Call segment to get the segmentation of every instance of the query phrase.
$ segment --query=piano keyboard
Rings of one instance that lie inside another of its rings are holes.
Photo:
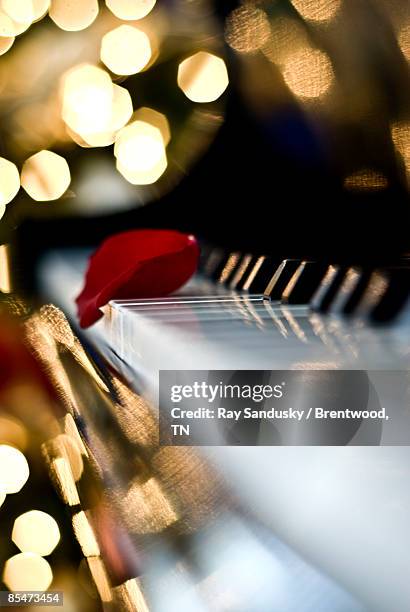
[[[150,300],[114,300],[105,309],[105,317],[83,334],[83,338],[119,370],[136,390],[155,403],[159,369],[329,369],[408,370],[410,363],[410,319],[408,315],[408,270],[404,264],[382,267],[329,265],[293,259],[278,260],[268,257],[209,249],[203,256],[200,273],[182,290],[172,297]],[[396,446],[302,447],[214,447],[201,449],[230,484],[238,499],[295,550],[317,567],[324,568],[371,612],[410,609],[410,584],[408,580],[408,562],[410,546],[410,494],[408,484],[410,476],[410,449],[396,440],[390,443]],[[42,264],[43,293],[75,320],[74,298],[81,286],[86,259],[86,253],[55,252],[48,255]]]

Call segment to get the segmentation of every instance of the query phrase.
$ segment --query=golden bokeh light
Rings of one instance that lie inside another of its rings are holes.
[[[18,170],[15,164],[4,158],[0,158],[0,205],[4,206],[11,202],[17,194],[20,188],[20,178]]]
[[[171,134],[170,127],[167,117],[163,114],[151,108],[147,107],[141,107],[133,114],[133,119],[145,122],[155,127],[160,130],[162,137],[164,145],[168,146],[171,138]]]
[[[14,36],[11,36],[7,37],[0,37],[0,56],[5,54],[12,46],[14,44],[15,38]]]
[[[409,186],[410,188],[410,122],[407,121],[395,122],[391,127],[391,136],[396,150],[404,164],[405,169]]]
[[[309,47],[305,47],[288,56],[284,64],[283,71],[283,77],[287,85],[294,95],[303,98],[313,99],[322,97],[329,90],[334,78],[333,68],[329,58],[325,53],[317,49],[313,49]]]
[[[43,150],[27,159],[24,163],[21,174],[21,185],[31,198],[37,201],[50,201],[59,199],[67,190],[71,181],[71,177],[69,167],[67,162],[62,156],[50,151]]]
[[[0,447],[0,489],[6,493],[10,494],[19,492],[27,481],[29,476],[29,467],[26,459],[22,452],[12,446],[1,444]]]
[[[146,67],[150,60],[152,55],[151,43],[147,34],[135,27],[128,25],[121,25],[104,35],[102,39],[100,56],[102,61],[114,74],[121,75],[130,75],[138,73]]]
[[[385,189],[388,187],[388,180],[382,173],[372,169],[364,168],[347,176],[344,181],[344,186],[347,190],[360,192],[367,191],[377,191]]]
[[[113,98],[113,85],[110,77],[107,72],[90,64],[83,64],[73,68],[63,75],[61,82],[60,94],[62,102],[62,117],[65,123],[77,134],[83,137],[107,131],[112,116]]]
[[[224,92],[228,86],[229,80],[227,69],[223,59],[208,52],[200,51],[181,62],[178,69],[178,75],[177,79],[178,85],[185,95],[193,102],[205,103],[217,100]]]
[[[406,58],[410,63],[410,23],[402,28],[399,33],[398,40],[399,45],[402,52]]]
[[[1,0],[1,6],[3,10],[14,22],[26,24],[29,23],[31,24],[34,21],[35,17],[33,2],[32,0]]]
[[[144,18],[152,10],[156,3],[156,0],[106,0],[106,5],[117,18],[124,20],[138,20]]]
[[[152,184],[163,174],[167,166],[167,158],[163,138],[160,130],[152,125],[143,121],[137,120],[120,130],[117,135],[114,149],[114,153],[117,160],[117,169],[130,183],[138,185]]]
[[[20,515],[14,522],[12,533],[12,539],[21,552],[28,552],[35,553],[41,556],[47,556],[51,554],[56,547],[60,540],[60,531],[57,523],[54,518],[45,512],[37,510],[33,510]]]
[[[47,13],[50,7],[51,0],[32,0],[34,17],[33,21],[37,21],[43,18]]]
[[[54,453],[58,456],[64,458],[69,465],[74,479],[76,481],[80,480],[84,468],[82,455],[75,441],[68,434],[59,434],[49,443],[53,445]]]
[[[22,451],[24,451],[28,443],[28,433],[21,421],[11,416],[2,416],[0,419],[0,443],[10,445],[15,447]]]
[[[3,577],[3,581],[10,591],[44,591],[48,589],[52,582],[53,578],[53,574],[49,563],[38,554],[29,552],[24,552],[15,555],[7,560],[4,567]]]
[[[252,53],[262,48],[269,39],[271,32],[269,21],[266,14],[263,10],[247,4],[236,9],[231,12],[226,21],[225,34],[225,38],[228,44],[235,50],[241,53]]]
[[[96,556],[100,555],[100,549],[93,530],[87,517],[84,511],[81,511],[73,515],[72,522],[74,533],[80,545],[82,552],[85,557]]]
[[[97,17],[99,10],[98,0],[52,0],[49,11],[50,18],[62,29],[68,31],[79,31],[84,29],[91,25]]]
[[[4,502],[6,498],[6,494],[1,488],[0,491],[0,508]]]
[[[31,26],[31,21],[25,22],[18,22],[12,19],[4,10],[0,9],[0,37],[13,37],[17,36],[27,30]]]
[[[263,51],[270,61],[278,65],[282,65],[292,53],[304,47],[308,44],[306,31],[297,20],[289,17],[279,16],[272,21],[271,28],[272,35],[268,43],[264,46]]]
[[[290,0],[295,8],[305,20],[315,22],[328,22],[334,19],[340,10],[342,4],[341,0]]]

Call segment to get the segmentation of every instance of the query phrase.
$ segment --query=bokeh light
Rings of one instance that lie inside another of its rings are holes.
[[[341,7],[341,0],[291,0],[292,4],[304,19],[308,21],[319,22],[329,22],[335,18]]]
[[[52,0],[32,0],[34,17],[33,21],[37,21],[44,17],[47,13],[49,9],[51,1]]]
[[[228,44],[235,50],[241,53],[252,53],[262,48],[269,39],[271,32],[269,21],[264,11],[249,4],[247,4],[236,9],[231,12],[226,21],[225,34],[225,38]]]
[[[15,38],[14,36],[10,36],[8,37],[1,37],[0,40],[0,56],[5,54],[12,46],[14,44]]]
[[[118,75],[130,75],[135,74],[144,69],[151,59],[152,52],[150,40],[146,33],[133,26],[127,25],[121,25],[104,35],[102,40],[100,57],[102,62],[114,73]]]
[[[50,18],[62,29],[68,31],[79,31],[84,29],[91,25],[97,17],[99,10],[98,0],[52,0],[49,12]]]
[[[138,20],[144,18],[152,10],[156,3],[156,0],[106,0],[106,5],[118,19],[129,20]]]
[[[160,130],[162,137],[164,145],[166,146],[170,143],[171,135],[170,126],[168,120],[164,114],[151,108],[147,107],[141,107],[133,114],[133,119],[145,122],[155,127]]]
[[[146,122],[137,120],[120,130],[117,135],[114,149],[114,153],[117,160],[117,169],[130,183],[138,185],[152,184],[161,176],[166,169],[167,165],[167,158],[163,138],[160,130]]]
[[[62,117],[64,121],[72,130],[83,138],[88,135],[100,133],[106,131],[112,117],[113,95],[113,86],[110,76],[106,71],[89,64],[83,64],[73,68],[62,76],[60,93],[62,101]]]
[[[22,24],[33,23],[35,16],[34,11],[33,0],[1,0],[1,6],[3,10],[10,18],[18,23],[24,23]]]
[[[27,447],[28,441],[28,433],[21,421],[11,416],[2,416],[0,419],[0,443],[11,445],[22,451]]]
[[[26,459],[22,452],[12,446],[1,444],[0,447],[0,489],[8,494],[16,493],[19,492],[27,481],[29,476],[29,467]]]
[[[399,33],[398,40],[399,45],[402,52],[406,58],[410,63],[410,23],[402,28]]]
[[[283,76],[287,85],[294,95],[303,98],[318,98],[324,95],[329,89],[334,79],[334,75],[332,65],[326,53],[317,49],[313,49],[308,46],[296,52],[289,55],[285,62],[283,69]]]
[[[263,51],[270,61],[280,66],[285,63],[288,57],[293,53],[308,45],[308,41],[306,32],[300,22],[295,19],[283,16],[279,16],[274,19],[271,25],[271,29],[272,35],[268,43],[264,46]]]
[[[31,21],[25,22],[20,23],[12,19],[5,11],[0,8],[0,37],[14,37],[22,33],[28,29],[31,25]]]
[[[12,540],[21,551],[35,553],[42,556],[50,555],[57,545],[60,539],[60,531],[57,523],[54,518],[45,512],[37,510],[32,510],[21,515],[15,520],[12,532]]]
[[[84,557],[97,556],[100,554],[100,549],[91,525],[84,511],[81,511],[73,515],[72,519],[73,531],[81,547]]]
[[[0,158],[0,205],[5,205],[12,201],[17,194],[20,188],[20,178],[18,170],[15,164],[4,158]]]
[[[180,88],[189,99],[194,102],[205,103],[217,100],[225,91],[229,83],[229,79],[225,63],[223,59],[208,52],[201,51],[184,60],[179,66],[177,82]]]
[[[49,563],[38,554],[29,552],[24,552],[15,555],[7,560],[4,567],[3,577],[3,581],[10,591],[44,591],[48,589],[52,582],[53,578],[53,574]]]
[[[344,186],[347,190],[360,192],[367,191],[379,191],[388,187],[388,181],[385,175],[378,171],[372,169],[364,168],[347,176],[344,181]]]
[[[43,150],[27,159],[23,166],[21,174],[21,185],[31,198],[37,201],[50,201],[58,199],[67,191],[71,181],[71,177],[69,167],[67,162],[62,156],[50,151]]]

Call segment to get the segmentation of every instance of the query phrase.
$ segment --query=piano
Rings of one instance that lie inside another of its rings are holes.
[[[410,361],[409,272],[407,259],[363,264],[278,258],[204,245],[199,273],[183,288],[171,297],[146,300],[112,300],[104,309],[104,317],[87,331],[76,330],[90,358],[111,377],[119,377],[116,386],[129,399],[126,409],[118,403],[110,409],[86,405],[91,394],[82,392],[77,420],[87,430],[95,432],[95,450],[98,457],[114,456],[110,428],[119,428],[139,441],[139,451],[150,448],[148,463],[158,466],[158,455],[168,455],[164,489],[182,500],[182,525],[176,536],[169,525],[175,522],[159,503],[156,521],[166,523],[157,529],[155,546],[141,539],[139,517],[137,497],[131,497],[137,471],[131,460],[129,441],[115,446],[115,465],[101,467],[109,498],[113,494],[137,554],[143,556],[138,581],[152,609],[159,612],[216,610],[336,612],[408,610],[410,603],[408,564],[410,544],[409,450],[405,431],[389,426],[380,431],[367,431],[365,423],[342,446],[276,445],[232,446],[163,447],[153,452],[153,423],[158,413],[158,375],[160,370],[366,370],[373,387],[391,394],[390,400],[408,407],[408,373]],[[41,295],[62,309],[76,329],[74,297],[80,290],[89,251],[76,248],[48,252],[40,263]],[[113,482],[122,478],[120,500]],[[71,380],[74,389],[80,384],[78,372]]]

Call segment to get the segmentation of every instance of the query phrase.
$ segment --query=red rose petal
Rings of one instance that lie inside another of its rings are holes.
[[[86,275],[84,288],[76,300],[81,327],[88,327],[102,317],[101,307],[113,299],[126,299],[158,297],[168,295],[186,283],[196,270],[199,256],[199,248],[195,237],[171,230],[147,230],[126,231],[108,238],[91,257]]]

